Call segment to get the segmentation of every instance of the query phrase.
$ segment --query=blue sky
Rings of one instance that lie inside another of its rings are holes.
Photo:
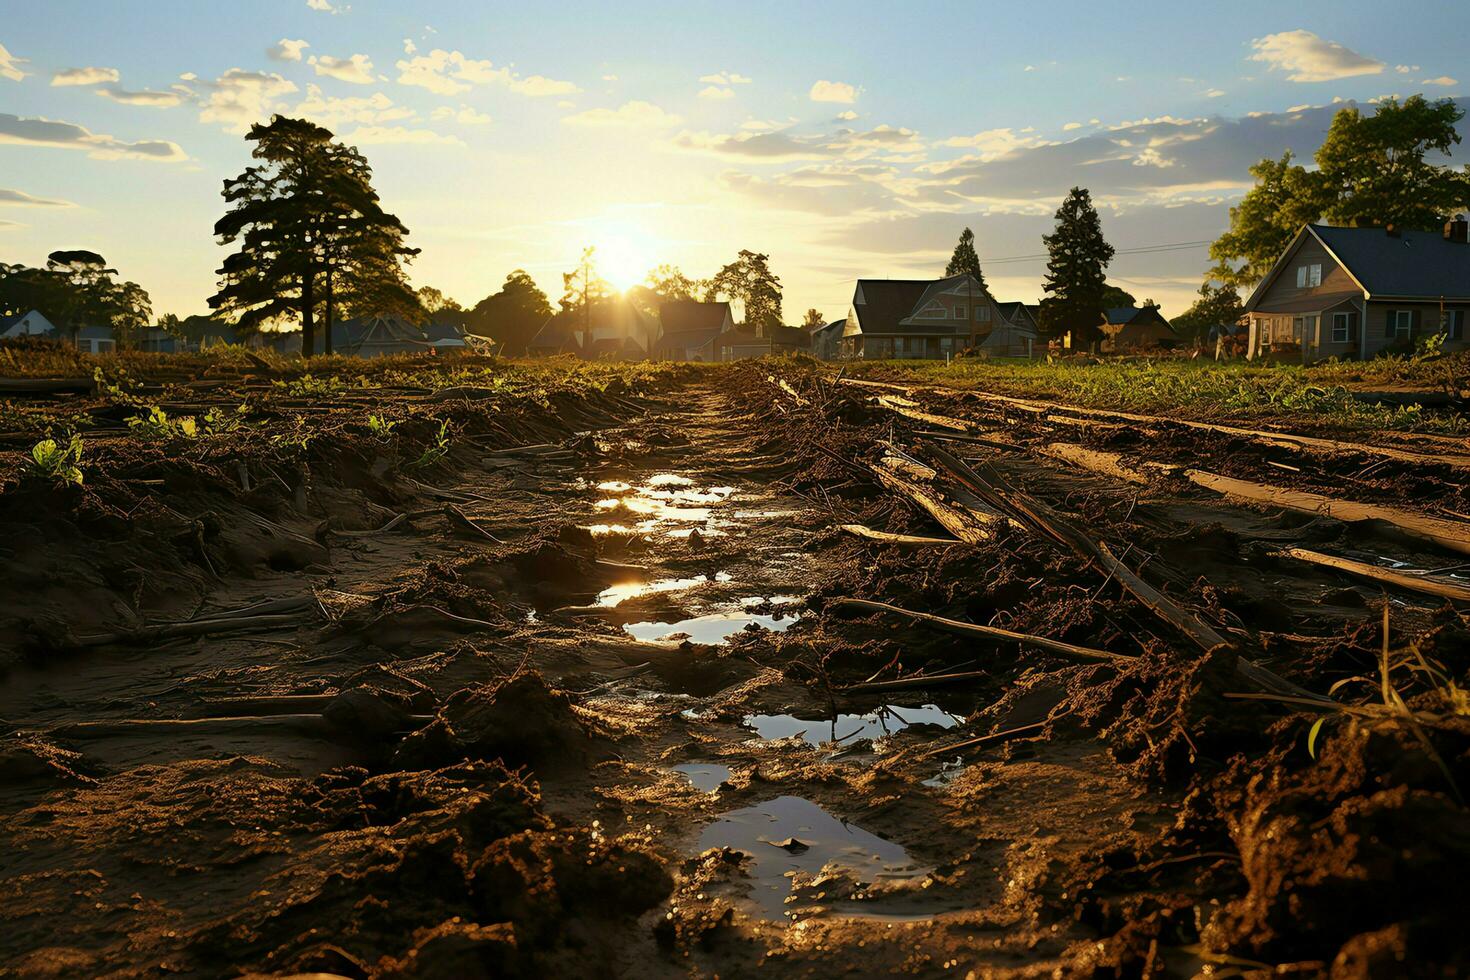
[[[705,277],[744,248],[767,252],[785,285],[788,323],[813,305],[832,319],[845,314],[855,277],[937,275],[962,227],[973,226],[984,261],[988,279],[1000,300],[1040,298],[1040,236],[1071,185],[1090,187],[1118,249],[1207,240],[1223,230],[1255,159],[1291,148],[1309,157],[1341,104],[1397,95],[1459,96],[1470,3],[1232,3],[1226,5],[1074,3],[770,3],[472,4],[402,0],[289,0],[94,2],[54,0],[20,7],[0,19],[0,260],[39,264],[53,248],[92,248],[153,294],[156,312],[203,312],[223,252],[209,233],[221,211],[220,182],[249,164],[244,129],[276,111],[312,117],[367,153],[386,205],[404,219],[422,252],[411,273],[469,305],[496,289],[510,269],[527,268],[555,300],[583,244],[597,245],[605,274],[624,286],[661,261]],[[1110,273],[1119,284],[1176,312],[1189,302],[1208,263],[1203,247],[1118,257]]]

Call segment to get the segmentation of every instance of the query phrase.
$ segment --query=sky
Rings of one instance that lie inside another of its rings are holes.
[[[767,253],[785,288],[785,321],[796,324],[810,307],[832,320],[846,315],[856,278],[926,278],[940,275],[961,229],[970,226],[995,298],[1037,302],[1045,269],[1041,239],[1071,186],[1089,187],[1117,256],[1109,280],[1175,314],[1189,305],[1209,264],[1205,243],[1228,227],[1228,208],[1250,187],[1249,165],[1288,149],[1310,159],[1338,109],[1394,96],[1458,97],[1470,87],[1462,40],[1470,35],[1470,2],[1235,2],[1227,4],[1052,2],[781,2],[463,3],[446,0],[49,0],[44,4],[0,0],[0,261],[40,265],[53,249],[90,248],[152,294],[155,313],[205,313],[225,250],[212,236],[223,181],[250,165],[247,128],[277,112],[316,120],[368,156],[383,203],[411,229],[414,285],[432,285],[468,306],[495,291],[514,268],[526,269],[555,302],[584,245],[596,246],[600,273],[623,288],[662,262],[706,278],[744,249]]]

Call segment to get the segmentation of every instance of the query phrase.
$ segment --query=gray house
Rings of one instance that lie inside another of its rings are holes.
[[[1245,303],[1249,324],[1247,356],[1312,362],[1328,358],[1367,359],[1390,349],[1409,349],[1418,339],[1439,334],[1447,350],[1470,347],[1465,322],[1470,313],[1470,223],[1456,217],[1440,233],[1381,228],[1350,228],[1308,224],[1301,229]]]
[[[1032,318],[1019,303],[1009,317],[974,278],[963,274],[935,280],[895,280],[859,279],[851,308],[843,326],[839,354],[845,358],[876,359],[946,359],[968,349],[1004,356],[1030,356],[1037,336]]]

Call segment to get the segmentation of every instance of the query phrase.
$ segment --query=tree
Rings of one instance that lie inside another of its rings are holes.
[[[330,351],[333,306],[339,300],[354,313],[396,313],[417,319],[423,311],[407,282],[402,265],[419,251],[403,244],[408,232],[398,219],[382,210],[366,159],[356,150],[334,141],[331,131],[305,120],[274,116],[268,125],[254,124],[246,138],[255,145],[251,156],[262,162],[225,183],[223,194],[230,208],[214,227],[221,244],[240,244],[220,267],[220,289],[209,301],[211,307],[234,320],[247,333],[270,321],[293,318],[301,323],[303,357],[314,354],[317,308],[321,303],[326,324],[326,349]]]
[[[1209,255],[1217,264],[1209,273],[1210,277],[1229,285],[1249,286],[1263,278],[1303,224],[1317,220],[1330,203],[1330,190],[1325,176],[1292,163],[1293,155],[1288,151],[1278,160],[1265,159],[1249,168],[1257,183],[1230,212],[1230,228],[1211,245]]]
[[[88,325],[111,327],[120,346],[129,345],[152,316],[150,296],[142,287],[132,282],[117,282],[115,272],[100,254],[86,250],[60,250],[50,253],[45,269],[16,265],[0,265],[0,310],[24,312],[34,308],[40,310],[74,343],[81,328]]]
[[[424,311],[431,315],[445,311],[463,311],[463,306],[455,300],[445,296],[441,290],[430,286],[425,286],[416,291],[417,298]]]
[[[578,266],[570,272],[563,273],[563,295],[558,302],[563,312],[583,309],[604,301],[617,292],[607,281],[598,275],[595,262],[595,246],[586,246],[583,250]]]
[[[1303,224],[1322,220],[1341,225],[1372,226],[1393,224],[1403,228],[1433,230],[1470,201],[1470,175],[1425,160],[1431,151],[1446,155],[1461,141],[1455,126],[1465,115],[1451,99],[1430,102],[1418,94],[1402,102],[1386,99],[1369,118],[1353,106],[1337,111],[1327,137],[1315,155],[1315,171],[1293,164],[1289,151],[1278,160],[1264,159],[1250,169],[1257,184],[1230,213],[1231,228],[1211,245],[1210,256],[1218,263],[1208,275],[1230,286],[1252,286],[1263,278]]]
[[[985,295],[989,296],[989,290],[980,267],[979,259],[974,246],[974,234],[970,228],[966,227],[961,234],[944,274],[948,277],[967,273],[977,281]]]
[[[1120,287],[1112,284],[1106,284],[1101,297],[1102,309],[1137,306],[1137,301],[1133,295]]]
[[[722,268],[706,285],[706,301],[715,301],[722,295],[742,305],[744,324],[759,336],[767,336],[770,331],[782,325],[782,304],[781,281],[769,270],[769,255],[740,250],[736,260]]]
[[[806,313],[803,320],[802,326],[805,330],[810,331],[826,324],[826,320],[823,314],[818,310],[814,308],[810,308]]]
[[[1071,331],[1074,344],[1094,345],[1101,335],[1099,327],[1106,286],[1105,269],[1114,255],[1114,249],[1104,239],[1098,214],[1086,189],[1074,187],[1055,215],[1057,224],[1054,232],[1043,237],[1049,256],[1043,290],[1048,294],[1040,304],[1040,326],[1045,333],[1057,337]]]
[[[651,270],[645,281],[648,288],[664,302],[696,299],[702,287],[707,284],[689,279],[679,268],[666,264],[662,264]]]
[[[481,300],[469,314],[469,330],[477,334],[494,338],[500,345],[500,350],[509,354],[520,354],[552,312],[547,296],[524,270],[517,269],[510,273],[499,291]]]
[[[1193,341],[1203,338],[1210,328],[1218,324],[1236,324],[1244,313],[1244,306],[1236,286],[1224,283],[1216,288],[1207,280],[1199,289],[1199,299],[1183,313],[1175,317],[1171,322],[1176,332],[1181,338]]]

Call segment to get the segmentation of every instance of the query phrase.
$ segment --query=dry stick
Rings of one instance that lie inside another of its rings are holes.
[[[1470,470],[1470,455],[1423,453],[1386,447],[1279,432],[1252,429],[1180,418],[1171,418],[1026,399],[970,390],[949,389],[946,393],[1009,405],[1029,412],[1046,412],[1063,411],[1084,415],[1123,419],[1136,422],[1178,425],[1235,436],[1274,445],[1280,445],[1323,453],[1353,452],[1369,455],[1376,455],[1403,462],[1444,465],[1452,468]],[[847,378],[842,383],[897,390],[913,393],[918,389],[914,386],[905,386]]]
[[[983,479],[967,465],[940,448],[931,446],[931,453],[949,473],[992,505],[1009,509],[1046,536],[1070,548],[1082,557],[1093,561],[1116,578],[1125,589],[1162,619],[1172,625],[1206,651],[1232,645],[1212,627],[1184,610],[1142,579],[1113,555],[1105,543],[1093,539],[1068,519],[1040,502],[1010,487],[999,475],[991,471],[989,481]],[[1249,681],[1272,693],[1315,698],[1320,696],[1243,657],[1237,656],[1236,670]]]
[[[885,681],[867,681],[846,686],[838,689],[841,693],[861,693],[903,689],[924,688],[993,677],[993,673],[986,671],[965,671],[931,675],[913,676]]]
[[[935,492],[880,467],[869,468],[883,486],[900,494],[928,513],[943,527],[964,543],[976,544],[991,540],[994,536],[993,527],[997,520],[988,515],[965,511],[939,498]]]
[[[140,627],[132,630],[76,637],[77,644],[84,647],[100,646],[123,642],[135,642],[155,639],[210,635],[220,633],[295,628],[309,623],[311,617],[299,614],[267,615],[243,617],[229,617],[218,619]]]
[[[836,529],[851,535],[881,543],[901,547],[947,547],[965,544],[961,540],[899,534],[881,531],[859,524],[839,524]]]
[[[828,608],[861,610],[904,616],[952,633],[1018,643],[1076,659],[1107,662],[1134,659],[1130,656],[1076,645],[1044,637],[950,619],[932,614],[909,610],[883,602],[853,598],[837,598],[829,601]]]
[[[1042,721],[1021,726],[934,749],[914,757],[915,761],[922,761],[938,755],[942,755],[975,747],[992,742],[1005,740],[1017,735],[1042,728],[1057,719],[1047,719]]]
[[[445,506],[443,513],[452,525],[474,536],[480,537],[493,543],[503,545],[505,542],[486,531],[466,515],[457,505],[450,503]]]
[[[1455,522],[1427,516],[1399,508],[1348,501],[1308,492],[1283,488],[1236,479],[1189,468],[1183,473],[1191,482],[1221,494],[1308,514],[1325,516],[1348,522],[1361,521],[1377,521],[1390,524],[1406,534],[1450,550],[1470,554],[1470,522]]]
[[[1438,577],[1424,573],[1407,572],[1300,548],[1288,548],[1270,553],[1274,557],[1284,557],[1335,569],[1350,574],[1395,585],[1410,590],[1462,601],[1470,601],[1470,585],[1447,578]]]
[[[392,531],[408,519],[409,515],[401,512],[379,528],[360,530],[341,530],[329,528],[327,533],[345,537],[363,537],[376,535]]]

